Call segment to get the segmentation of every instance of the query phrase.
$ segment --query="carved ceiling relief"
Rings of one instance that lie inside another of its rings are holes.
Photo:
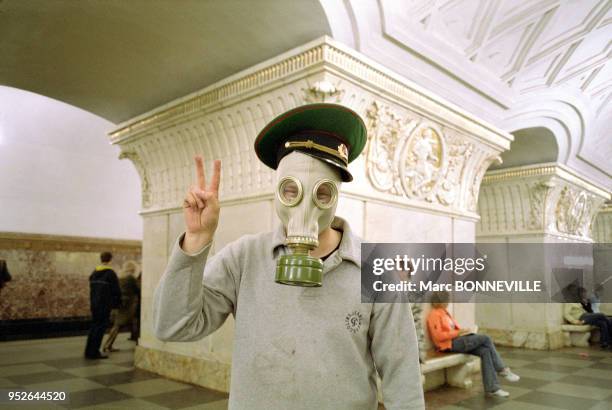
[[[539,181],[528,186],[529,204],[530,205],[527,226],[530,229],[541,229],[545,226],[546,206],[546,202],[553,186],[549,182]]]
[[[590,99],[597,111],[610,109],[608,102],[612,95],[609,72],[611,58],[610,43],[602,40],[609,38],[609,22],[612,3],[608,0],[563,2],[552,0],[537,0],[518,2],[514,0],[484,1],[457,0],[440,2],[428,1],[402,2],[382,1],[383,16],[393,16],[387,18],[385,29],[392,38],[403,31],[401,25],[411,25],[415,34],[405,39],[400,34],[399,41],[410,47],[412,39],[419,44],[442,50],[472,67],[476,67],[495,76],[509,87],[523,94],[549,89],[561,92],[572,89]],[[406,18],[401,18],[395,9],[404,9]]]
[[[466,160],[474,150],[473,144],[463,141],[460,136],[450,133],[444,134],[438,126],[418,118],[410,119],[399,114],[388,106],[375,101],[366,112],[368,131],[368,143],[364,152],[366,159],[366,171],[368,179],[376,190],[413,199],[450,206],[457,205],[463,170],[466,165]]]
[[[477,170],[474,175],[473,181],[470,187],[469,191],[469,195],[467,207],[468,210],[476,210],[478,207],[478,201],[481,184],[484,176],[487,170],[493,162],[497,162],[501,164],[502,160],[499,154],[496,153],[492,155],[488,154],[477,168]],[[474,151],[473,147],[469,147],[471,148],[464,154],[464,158],[471,157],[472,152]]]
[[[325,79],[324,81],[319,81],[302,89],[304,96],[303,96],[305,103],[339,103],[344,95],[345,91],[346,90],[340,89],[339,84],[335,85]]]
[[[134,165],[140,177],[141,182],[142,200],[141,198],[143,208],[149,208],[152,204],[152,199],[149,179],[144,165],[137,152],[133,151],[124,151],[119,154],[119,159],[129,159]]]
[[[555,226],[557,231],[568,234],[577,236],[590,238],[591,230],[591,226],[598,206],[596,198],[592,195],[587,194],[587,192],[575,189],[565,186],[561,191],[555,207]]]

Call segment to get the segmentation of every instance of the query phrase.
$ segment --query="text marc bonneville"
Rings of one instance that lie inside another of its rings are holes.
[[[497,281],[458,281],[454,283],[415,282],[403,281],[396,283],[385,283],[382,281],[375,281],[373,284],[374,291],[409,292],[417,291],[422,292],[440,291],[459,292],[463,291],[472,292],[540,292],[542,289],[542,281],[518,281],[520,280],[506,281],[501,280]]]

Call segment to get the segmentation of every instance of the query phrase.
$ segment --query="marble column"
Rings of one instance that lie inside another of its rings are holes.
[[[121,148],[121,157],[133,162],[142,180],[142,215],[144,219],[142,331],[136,355],[136,366],[174,378],[225,391],[229,388],[233,332],[233,321],[229,320],[219,331],[201,341],[192,343],[164,343],[155,338],[151,330],[151,301],[154,289],[164,269],[172,245],[183,228],[181,205],[184,192],[194,179],[192,160],[193,154],[204,153],[208,167],[212,158],[220,158],[223,163],[221,190],[222,214],[214,245],[216,250],[244,234],[272,229],[277,220],[273,207],[273,173],[256,159],[253,142],[259,130],[274,117],[296,106],[314,102],[332,102],[346,105],[361,114],[368,126],[368,143],[362,155],[350,165],[355,181],[344,185],[337,213],[348,219],[356,232],[371,241],[444,242],[471,242],[475,240],[476,206],[480,182],[488,166],[509,146],[512,136],[454,106],[347,47],[325,36],[121,124],[110,135],[110,140]],[[455,313],[467,326],[474,323],[474,305],[455,306]]]
[[[612,300],[612,279],[609,278],[612,274],[612,202],[606,202],[597,214],[593,226],[593,238],[595,242],[594,263],[595,278],[594,283],[600,283],[605,282],[604,286],[605,292],[604,291],[606,303],[602,303],[600,307],[601,311],[607,315],[612,316],[612,303],[609,302]]]
[[[506,243],[508,247],[513,243],[556,243],[561,242],[592,243],[592,224],[597,212],[606,199],[610,198],[609,192],[591,181],[587,180],[567,167],[557,163],[547,163],[505,169],[487,172],[483,179],[478,202],[478,209],[481,219],[477,225],[476,237],[478,242],[493,243]],[[563,323],[562,305],[555,303],[492,303],[488,304],[477,304],[476,315],[478,325],[498,343],[504,345],[537,349],[555,349],[563,346],[563,339],[560,327]],[[533,267],[544,269],[545,261],[542,257],[542,265]],[[550,275],[544,277],[550,280]]]

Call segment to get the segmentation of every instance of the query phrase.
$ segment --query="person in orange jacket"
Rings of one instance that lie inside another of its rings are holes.
[[[427,318],[427,323],[429,334],[438,351],[445,352],[465,353],[479,356],[481,360],[481,370],[484,387],[487,394],[499,397],[505,397],[510,396],[508,392],[500,388],[497,376],[498,374],[511,382],[516,382],[521,378],[512,372],[509,367],[505,366],[489,336],[476,333],[468,328],[462,329],[447,310],[451,295],[447,292],[435,292],[431,298],[432,309]]]

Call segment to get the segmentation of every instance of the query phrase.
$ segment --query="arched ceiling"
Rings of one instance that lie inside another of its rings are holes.
[[[213,0],[110,0],[86,1],[64,0],[0,0],[0,84],[34,92],[80,107],[115,123],[123,121],[208,85],[232,74],[325,34],[331,34],[323,9],[317,0],[282,1],[272,0]]]
[[[612,188],[612,139],[608,120],[612,111],[612,1],[608,0],[381,0],[347,0],[341,8],[335,0],[320,0],[328,16],[333,36],[399,73],[483,118],[509,131],[538,127],[553,129],[560,151],[570,153],[559,160]]]
[[[608,125],[612,115],[612,0],[297,0],[127,0],[0,0],[0,84],[35,92],[69,103],[117,123],[173,100],[322,35],[327,34],[480,117],[508,131],[547,128],[556,138],[560,162],[612,188],[612,139]]]
[[[502,162],[499,164],[495,163],[490,166],[490,169],[500,169],[542,163],[556,162],[559,158],[559,152],[556,140],[554,134],[546,128],[538,127],[520,130],[513,132],[514,140],[511,145],[511,149],[502,153],[501,156]]]

